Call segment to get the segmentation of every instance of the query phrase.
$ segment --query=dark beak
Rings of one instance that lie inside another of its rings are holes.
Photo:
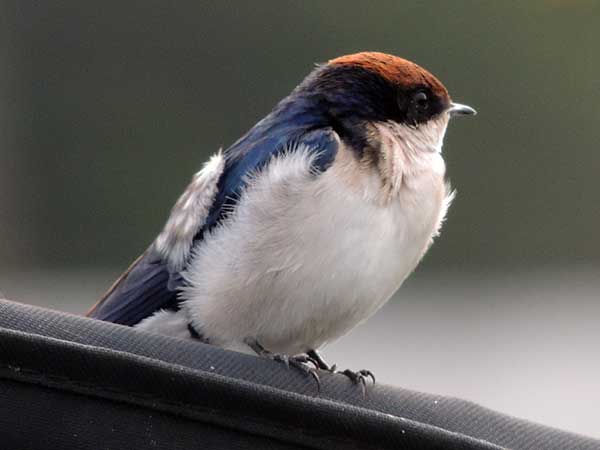
[[[451,117],[461,115],[474,115],[478,112],[469,106],[457,103],[451,103],[451,107],[447,110]]]

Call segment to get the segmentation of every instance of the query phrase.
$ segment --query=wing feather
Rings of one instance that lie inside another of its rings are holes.
[[[137,259],[88,313],[89,317],[132,326],[161,309],[178,307],[178,291],[182,284],[181,272],[187,263],[192,247],[202,240],[205,232],[215,226],[234,209],[248,181],[250,174],[257,175],[273,157],[301,147],[315,153],[313,168],[315,174],[325,171],[331,164],[337,153],[339,138],[331,128],[321,128],[311,131],[303,130],[294,134],[287,134],[287,140],[280,137],[267,137],[253,142],[250,149],[245,145],[236,144],[224,155],[220,153],[214,156],[194,178],[174,207],[164,229],[147,251]]]

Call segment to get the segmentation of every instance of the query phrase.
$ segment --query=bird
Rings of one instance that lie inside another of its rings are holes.
[[[442,146],[450,117],[476,114],[473,108],[452,101],[445,86],[427,70],[406,59],[379,52],[362,52],[338,57],[316,67],[258,123],[226,150],[214,153],[193,178],[175,204],[159,236],[88,312],[87,316],[177,338],[192,339],[231,350],[255,354],[291,365],[314,375],[316,371],[336,371],[336,366],[326,363],[320,349],[344,335],[378,311],[400,287],[437,237],[454,194],[446,180]],[[375,377],[369,370],[347,370],[341,372],[358,384]]]

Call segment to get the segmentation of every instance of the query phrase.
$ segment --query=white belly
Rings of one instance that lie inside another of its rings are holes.
[[[342,335],[370,316],[388,300],[418,263],[440,225],[446,208],[443,162],[439,154],[427,154],[436,162],[426,161],[406,179],[397,196],[383,203],[378,197],[382,184],[377,174],[357,171],[356,163],[348,153],[340,152],[331,169],[316,177],[310,173],[310,158],[300,151],[276,160],[251,184],[229,220],[208,235],[194,251],[193,261],[185,275],[190,285],[182,294],[184,310],[197,328],[217,345],[234,347],[246,338],[255,338],[271,351],[293,354],[317,348]]]

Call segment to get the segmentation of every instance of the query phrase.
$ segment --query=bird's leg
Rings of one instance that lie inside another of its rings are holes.
[[[338,372],[336,369],[336,365],[329,366],[324,360],[317,350],[308,350],[307,355],[314,360],[317,364],[318,369],[331,372],[332,373],[339,373],[345,375],[355,384],[360,384],[364,396],[366,393],[366,382],[369,377],[375,385],[375,375],[369,370],[352,371],[348,369]]]
[[[288,367],[293,367],[312,377],[316,382],[320,392],[320,379],[317,373],[317,369],[319,368],[319,364],[317,360],[307,354],[302,354],[291,356],[271,352],[263,347],[257,340],[248,338],[243,341],[258,355],[278,362],[283,362]],[[315,367],[312,367],[308,364],[311,364]]]
[[[307,355],[311,358],[317,363],[317,367],[318,369],[334,373],[336,370],[336,365],[334,364],[331,366],[325,362],[321,355],[320,354],[317,350],[308,350]]]

